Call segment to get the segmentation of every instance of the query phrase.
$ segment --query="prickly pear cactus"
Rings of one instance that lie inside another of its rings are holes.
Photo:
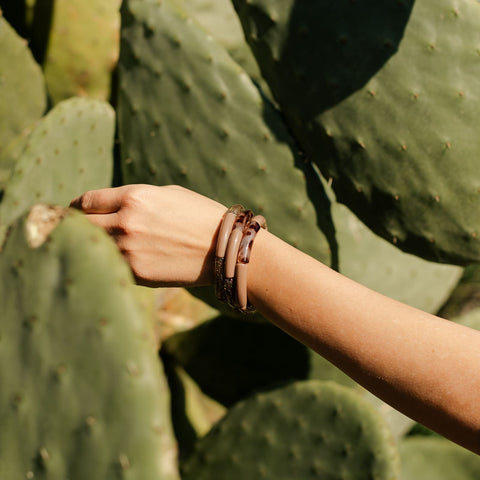
[[[401,461],[401,480],[417,480],[421,478],[423,480],[475,480],[480,477],[480,457],[473,453],[443,438],[420,436],[408,437],[399,444],[399,449]]]
[[[0,117],[1,121],[0,134],[0,190],[4,187],[13,166],[12,157],[8,153],[12,143],[23,131],[29,127],[41,117],[46,107],[46,97],[44,81],[40,68],[35,62],[30,52],[26,41],[18,36],[13,29],[3,17],[0,9],[0,46],[1,50],[0,61]]]
[[[349,209],[340,203],[332,202],[332,214],[335,224],[339,255],[339,272],[359,283],[387,296],[425,311],[435,314],[444,303],[457,284],[462,275],[463,269],[457,266],[434,263],[401,251],[369,230]]]
[[[168,393],[156,352],[151,326],[131,289],[133,282],[131,273],[111,240],[79,213],[39,204],[14,224],[0,256],[0,303],[3,309],[0,324],[0,413],[2,425],[0,432],[0,477],[4,478],[92,480],[137,479],[174,479],[175,448],[171,438],[169,419]]]
[[[242,319],[230,318],[220,316],[189,330],[175,334],[167,339],[162,347],[162,354],[184,368],[187,372],[199,385],[202,391],[225,406],[230,406],[256,391],[276,383],[308,378],[311,362],[311,356],[307,348],[270,323],[260,323],[246,322]],[[247,343],[249,349],[244,349]]]
[[[121,0],[55,0],[55,5],[53,19],[44,66],[46,82],[50,96],[55,103],[73,96],[87,96],[102,100],[108,100],[110,96],[111,76],[118,59],[120,18],[119,11]]]
[[[369,227],[402,249],[426,258],[444,262],[463,264],[480,261],[480,225],[479,221],[480,177],[478,122],[480,79],[480,3],[474,0],[420,0],[356,2],[340,1],[296,2],[292,0],[234,0],[246,34],[263,73],[302,147],[332,183],[338,199],[349,206]]]
[[[268,218],[269,229],[289,242],[328,264],[331,256],[329,249],[334,242],[328,203],[315,173],[297,157],[296,150],[280,117],[271,105],[262,98],[258,90],[248,76],[215,41],[172,1],[128,0],[122,4],[122,36],[119,66],[119,95],[118,102],[119,130],[124,182],[129,183],[180,184],[227,204],[241,203]],[[312,190],[311,201],[306,190]]]
[[[184,0],[185,8],[192,17],[227,50],[232,57],[249,75],[261,88],[263,92],[271,97],[269,89],[260,72],[256,61],[252,53],[245,40],[242,28],[240,22],[230,1],[221,2],[214,0]]]
[[[110,106],[103,102],[89,99],[73,98],[58,104],[35,128],[26,140],[23,152],[15,167],[6,187],[3,200],[0,206],[0,238],[9,223],[32,205],[39,202],[67,205],[76,196],[89,189],[111,186],[113,166],[112,152],[115,118],[114,113]]]
[[[227,478],[232,480],[294,478],[302,479],[343,478],[393,480],[398,478],[398,462],[396,448],[391,441],[390,433],[377,413],[351,390],[333,383],[312,381],[296,383],[265,393],[258,394],[235,405],[207,436],[200,440],[194,453],[184,464],[182,480],[206,480],[220,478]]]

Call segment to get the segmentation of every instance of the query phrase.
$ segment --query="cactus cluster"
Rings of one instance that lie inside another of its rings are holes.
[[[171,460],[175,452],[168,412],[168,394],[151,333],[151,325],[133,293],[131,273],[108,236],[77,213],[60,208],[38,204],[26,215],[20,217],[12,226],[0,257],[2,321],[0,327],[0,377],[2,385],[0,408],[2,427],[0,434],[0,474],[2,478],[44,478],[97,479],[136,478],[174,479]]]
[[[466,264],[480,261],[480,236],[478,218],[480,183],[476,126],[480,85],[479,32],[480,9],[477,1],[469,0],[401,1],[373,1],[367,5],[347,0],[336,2],[306,2],[263,0],[234,0],[249,43],[290,127],[309,156],[332,183],[339,200],[347,205],[372,229],[405,250],[438,261]]]
[[[0,477],[35,479],[242,479],[285,478],[474,480],[480,472],[480,459],[443,438],[420,435],[425,430],[367,392],[337,368],[260,317],[246,321],[218,304],[211,289],[191,291],[215,307],[196,324],[194,312],[180,328],[176,318],[155,337],[154,291],[133,286],[132,276],[110,238],[67,207],[70,200],[86,190],[131,183],[180,184],[227,204],[241,203],[266,216],[271,232],[356,281],[403,302],[480,330],[478,293],[480,168],[475,113],[479,110],[480,64],[480,4],[475,0],[373,0],[367,4],[349,1],[239,0],[221,4],[212,0],[3,0],[4,17],[0,15],[0,258],[0,385]]]

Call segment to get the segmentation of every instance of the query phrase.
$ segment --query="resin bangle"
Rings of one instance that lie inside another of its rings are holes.
[[[229,238],[238,214],[244,210],[243,206],[237,204],[228,209],[223,218],[217,239],[215,262],[215,291],[217,299],[225,302],[224,291],[224,273],[225,255]]]
[[[247,293],[247,285],[248,265],[254,241],[257,234],[261,227],[265,229],[267,228],[265,217],[257,214],[250,222],[246,228],[238,250],[235,273],[236,279],[236,290],[237,308],[244,313],[253,313],[255,310],[253,306],[248,302]]]

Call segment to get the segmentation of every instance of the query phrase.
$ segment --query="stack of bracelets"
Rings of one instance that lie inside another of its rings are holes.
[[[244,313],[252,313],[256,310],[247,300],[247,270],[254,239],[260,228],[266,228],[266,222],[264,217],[260,215],[254,216],[252,210],[246,210],[240,205],[234,205],[228,209],[223,218],[219,233],[216,247],[215,268],[216,283],[215,288],[216,295],[219,300]]]

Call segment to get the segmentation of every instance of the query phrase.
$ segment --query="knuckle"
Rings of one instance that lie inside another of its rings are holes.
[[[89,211],[92,207],[94,203],[94,192],[92,191],[86,191],[82,196],[80,202],[80,208],[84,211]]]
[[[123,205],[124,207],[133,208],[137,208],[143,202],[143,198],[141,189],[134,187],[132,187],[127,190],[123,198]]]

